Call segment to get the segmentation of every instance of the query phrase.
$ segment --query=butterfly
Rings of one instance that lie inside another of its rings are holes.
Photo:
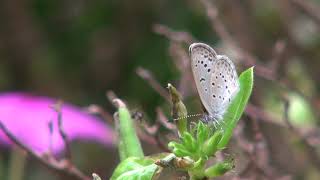
[[[192,70],[198,93],[200,97],[202,103],[207,112],[207,114],[203,116],[202,121],[208,123],[219,124],[222,120],[225,113],[232,100],[235,96],[239,90],[239,82],[237,73],[235,67],[233,63],[227,56],[223,55],[218,55],[213,48],[206,44],[202,43],[192,43],[189,48],[189,53],[191,60],[191,64]]]

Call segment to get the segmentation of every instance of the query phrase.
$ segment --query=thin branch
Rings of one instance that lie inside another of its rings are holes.
[[[166,37],[168,39],[177,43],[182,43],[191,44],[191,43],[196,41],[194,37],[190,34],[188,32],[182,31],[174,31],[166,26],[159,24],[154,24],[153,29],[154,32],[160,35],[162,35]]]
[[[175,126],[174,126],[169,123],[168,123],[167,119],[164,115],[160,108],[158,108],[156,109],[157,113],[157,119],[155,123],[153,125],[149,126],[146,122],[142,124],[142,129],[141,131],[138,127],[138,133],[142,135],[141,138],[143,139],[148,141],[146,142],[152,142],[152,144],[156,143],[155,144],[164,151],[166,152],[170,152],[166,144],[163,142],[161,138],[162,136],[159,130],[161,126],[162,125],[169,129],[170,130],[175,129]],[[145,137],[145,132],[148,135],[146,136]]]
[[[191,69],[191,62],[187,52],[186,51],[182,44],[183,43],[178,43],[170,39],[170,42],[169,53],[175,65],[180,72],[180,80],[178,84],[178,89],[183,99],[193,93],[197,91],[196,90],[195,86],[190,85],[190,81],[193,81],[193,77],[191,71],[187,69]]]
[[[19,147],[27,152],[30,156],[38,161],[45,166],[58,172],[62,172],[63,173],[71,176],[80,180],[91,180],[91,178],[85,175],[78,169],[72,164],[64,162],[65,161],[58,161],[52,156],[43,156],[35,152],[25,145],[12,134],[11,133],[1,121],[0,122],[0,128],[6,135],[9,139]]]
[[[248,156],[249,160],[249,161],[243,169],[239,174],[240,176],[244,176],[250,172],[254,169],[256,170],[258,167],[258,166],[255,161],[254,151],[255,151],[255,144],[247,140],[247,138],[245,138],[243,130],[244,128],[244,122],[240,121],[237,127],[234,132],[235,134],[234,139],[235,137],[236,142],[242,151]]]
[[[160,127],[161,126],[157,123],[154,123],[156,124],[150,126],[145,123],[143,125],[144,129],[149,135],[154,136],[157,134]]]
[[[270,114],[266,112],[261,108],[250,103],[249,102],[246,108],[245,112],[248,116],[252,118],[261,120],[268,123],[276,125],[281,127],[285,127],[284,123],[283,122],[282,124],[280,119],[276,119],[272,117],[271,116]]]
[[[286,49],[286,42],[283,40],[278,40],[274,45],[272,58],[271,58],[269,66],[274,72],[278,72],[280,64],[282,63],[285,58],[283,58],[284,53]],[[279,73],[274,73],[277,74]]]
[[[56,104],[54,104],[52,108],[57,112],[58,127],[59,133],[61,136],[65,145],[66,149],[66,159],[71,162],[70,163],[71,165],[72,157],[70,143],[68,137],[63,128],[62,113],[62,106],[63,102],[59,100]]]
[[[245,153],[250,154],[254,151],[254,145],[245,138],[244,137],[243,128],[244,130],[244,123],[243,121],[239,121],[238,125],[237,126],[234,131],[234,137],[238,145]]]
[[[157,127],[151,127],[151,129],[146,130],[146,128],[144,125],[141,129],[141,126],[137,126],[136,131],[137,129],[137,133],[139,137],[140,138],[145,142],[146,142],[153,145],[157,145],[159,143],[155,142],[157,141],[151,133],[155,133],[157,131],[152,129]]]
[[[252,127],[254,135],[254,142],[255,140],[254,147],[254,153],[256,157],[255,159],[260,168],[269,179],[274,179],[275,176],[276,178],[275,172],[276,172],[274,168],[271,166],[270,165],[270,152],[268,144],[264,135],[260,127],[260,122],[257,120],[259,119],[250,118],[252,123]]]
[[[310,1],[308,0],[291,0],[291,1],[294,5],[300,9],[305,13],[311,17],[319,26],[320,24],[320,8],[318,4]]]
[[[106,111],[100,106],[95,104],[93,104],[89,105],[86,109],[86,111],[87,111],[92,114],[97,114],[103,117],[103,119],[104,119],[110,124],[114,123],[113,122],[113,117],[110,113]]]
[[[288,128],[288,125],[280,119],[275,118],[270,115],[270,113],[266,112],[261,108],[250,103],[246,106],[245,114],[252,118],[259,119],[257,120],[262,121],[284,128]],[[296,131],[300,133],[298,134],[305,139],[310,145],[314,147],[320,144],[320,131],[318,127],[306,128],[307,127],[299,128],[295,127]]]
[[[257,63],[257,58],[252,54],[241,48],[231,36],[222,22],[218,17],[218,10],[214,3],[209,2],[209,0],[201,0],[201,2],[204,6],[206,10],[207,15],[211,22],[211,26],[212,28],[218,35],[223,42],[231,46],[237,53],[239,57],[244,63],[247,66],[255,66],[255,70],[256,74],[260,75],[260,76],[270,80],[274,80],[274,72],[268,68],[265,67],[258,64]]]
[[[106,92],[106,96],[110,103],[114,105],[114,100],[119,98],[117,96],[114,92],[110,90]]]
[[[161,140],[159,131],[160,125],[158,121],[155,122],[157,123],[152,126],[148,126],[146,122],[142,124],[143,128],[142,129],[138,127],[136,129],[137,133],[139,137],[140,138],[146,142],[156,145],[166,152],[170,152],[169,151],[166,145]],[[110,102],[114,104],[116,107],[125,106],[124,102],[118,98],[116,94],[112,91],[108,91],[106,94]],[[118,128],[117,125],[116,128]]]
[[[190,81],[194,80],[193,79],[191,72],[192,71],[186,71],[186,69],[190,69],[190,62],[188,54],[185,50],[184,45],[189,45],[192,43],[197,41],[190,33],[183,31],[175,31],[164,25],[156,24],[153,27],[153,31],[156,33],[165,37],[170,41],[169,53],[173,60],[176,66],[179,70],[181,74],[181,79],[179,83],[178,89],[181,94],[183,98],[190,95],[190,90],[194,90],[196,89],[193,85],[191,89],[188,86]]]
[[[139,67],[136,69],[136,73],[143,79],[148,82],[151,87],[157,92],[166,100],[170,102],[170,98],[168,93],[166,89],[156,80],[151,72],[141,67]]]
[[[51,156],[52,152],[52,150],[53,144],[52,146],[53,142],[53,138],[52,137],[54,129],[53,128],[53,120],[51,119],[48,124],[49,136],[49,150],[48,151],[50,152],[48,152]]]
[[[259,172],[259,174],[264,176],[268,178],[269,179],[274,179],[275,175],[274,176],[274,171],[273,169],[268,163],[269,154],[266,148],[266,142],[261,132],[257,121],[253,120],[253,128],[255,136],[255,141],[254,143],[249,141],[245,138],[243,130],[244,126],[244,125],[243,121],[240,121],[234,133],[235,133],[235,139],[238,145],[249,158],[249,162],[240,174],[240,176],[244,176],[244,175],[249,173],[250,172]]]
[[[157,116],[157,122],[158,122],[165,127],[170,130],[176,130],[176,126],[172,123],[170,123],[168,119],[164,114],[161,108],[159,107],[156,108]]]

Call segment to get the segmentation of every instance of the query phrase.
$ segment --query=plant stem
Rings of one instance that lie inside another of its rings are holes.
[[[114,100],[118,105],[118,116],[119,117],[115,116],[115,120],[117,125],[117,129],[119,138],[119,142],[118,146],[121,162],[129,157],[140,157],[140,158],[144,157],[144,154],[139,140],[136,133],[134,124],[131,118],[130,112],[128,110],[125,105],[121,100],[118,99]]]
[[[181,99],[181,96],[175,87],[168,83],[168,89],[171,97],[172,105],[172,116],[175,120],[176,125],[177,125],[179,136],[184,135],[182,134],[188,130],[187,125],[188,125],[187,118],[187,110],[184,104]]]
[[[23,178],[24,172],[24,170],[26,158],[26,153],[20,149],[18,148],[13,148],[13,149],[11,152],[10,158],[10,162],[8,176],[8,180],[21,180],[25,178]]]

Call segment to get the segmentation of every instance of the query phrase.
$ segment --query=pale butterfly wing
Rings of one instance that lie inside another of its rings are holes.
[[[205,44],[201,43],[195,43],[190,46],[189,51],[190,52],[192,69],[198,92],[202,103],[208,112],[210,117],[216,120],[221,119],[228,106],[239,89],[239,85],[238,78],[235,67],[231,60],[226,56],[221,55],[217,55],[215,51],[209,46]]]
[[[221,55],[217,55],[217,60],[213,62],[213,69],[210,80],[210,92],[211,96],[209,101],[210,101],[210,106],[212,110],[210,112],[209,110],[209,115],[213,116],[214,117],[222,117],[229,104],[230,104],[233,98],[239,90],[239,85],[238,78],[235,67],[231,60],[226,56]]]
[[[197,89],[202,103],[206,109],[209,113],[212,112],[212,108],[209,98],[213,96],[210,95],[210,88],[211,88],[210,84],[211,74],[212,74],[214,61],[217,61],[217,54],[212,48],[205,44],[201,43],[195,43],[191,45],[190,44],[189,53],[190,53],[192,70]]]

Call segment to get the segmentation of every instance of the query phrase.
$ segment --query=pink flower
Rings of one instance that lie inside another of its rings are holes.
[[[16,138],[37,153],[43,153],[49,151],[50,143],[51,141],[51,150],[55,153],[59,153],[65,146],[58,129],[57,113],[50,107],[57,101],[53,99],[45,97],[39,97],[24,93],[5,93],[0,95],[0,120]],[[114,136],[111,128],[101,120],[84,112],[79,108],[70,104],[64,103],[62,106],[62,126],[70,141],[77,140],[81,140],[94,141],[102,144],[106,146],[111,146]],[[12,145],[12,143],[0,129],[0,143],[8,146]],[[49,124],[52,120],[53,126],[53,131],[50,135]]]

